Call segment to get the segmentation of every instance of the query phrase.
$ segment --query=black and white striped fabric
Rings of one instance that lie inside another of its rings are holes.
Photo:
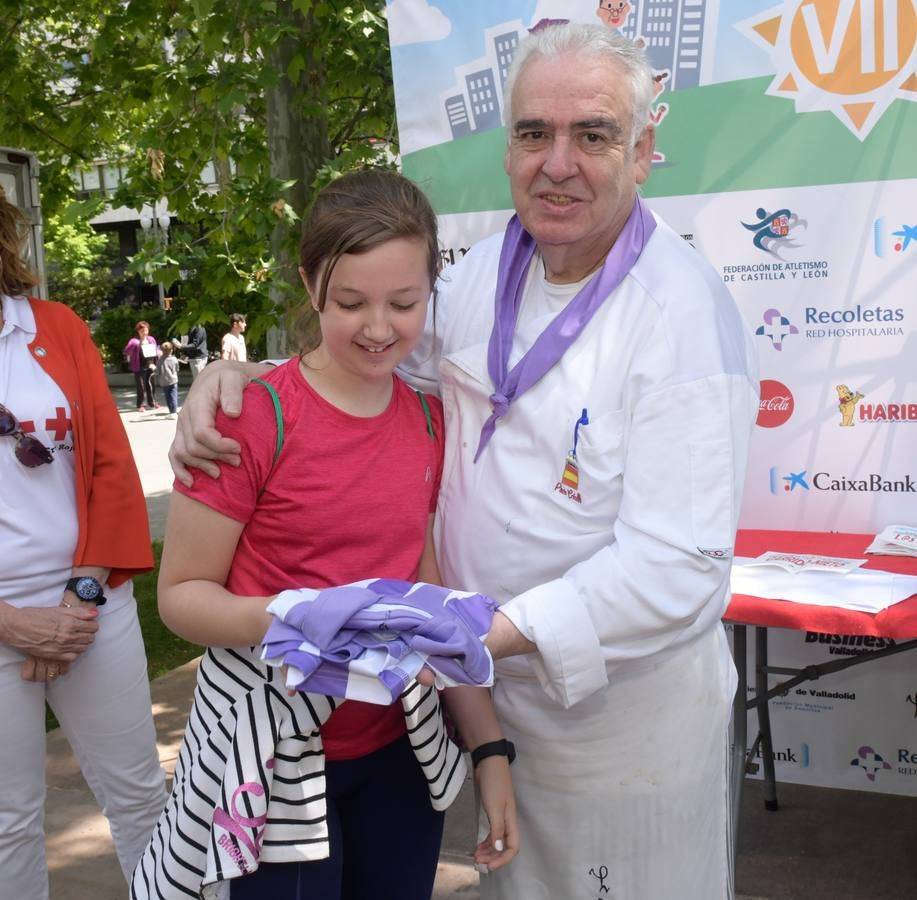
[[[278,670],[268,668],[247,649],[209,648],[201,659],[193,705],[176,767],[172,794],[131,880],[131,900],[195,898],[229,900],[229,880],[251,873],[262,862],[298,862],[325,859],[329,854],[325,793],[324,752],[318,729],[341,701],[307,692],[288,697]],[[413,683],[402,697],[410,742],[426,777],[433,807],[442,811],[454,801],[467,771],[461,751],[447,735],[436,690]]]

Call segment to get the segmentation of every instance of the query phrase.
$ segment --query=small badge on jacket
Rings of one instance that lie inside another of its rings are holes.
[[[589,425],[587,411],[584,407],[581,415],[577,420],[574,427],[573,444],[567,455],[561,479],[554,487],[555,491],[578,503],[582,504],[582,497],[579,490],[579,472],[577,455],[578,433],[580,425]]]

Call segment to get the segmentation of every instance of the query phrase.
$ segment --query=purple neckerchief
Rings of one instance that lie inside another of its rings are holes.
[[[497,420],[507,413],[512,402],[542,378],[561,358],[608,296],[618,287],[637,260],[656,226],[652,213],[637,195],[632,211],[601,268],[554,318],[512,370],[508,372],[508,363],[528,269],[537,248],[534,240],[522,227],[517,216],[513,216],[506,229],[500,256],[495,297],[495,317],[488,348],[488,371],[496,391],[489,397],[493,412],[483,426],[474,460],[476,462],[493,435]]]

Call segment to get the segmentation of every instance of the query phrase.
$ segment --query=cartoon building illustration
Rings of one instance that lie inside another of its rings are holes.
[[[718,16],[718,0],[690,0],[631,0],[631,14],[620,27],[621,33],[634,40],[642,36],[653,67],[671,73],[666,88],[673,90],[694,87],[709,80],[702,68],[704,47],[709,45],[711,57],[715,35],[711,33]]]
[[[527,31],[520,20],[514,20],[486,29],[484,33],[485,55],[455,68],[455,84],[441,96],[452,139],[498,127],[502,124],[503,90],[516,48]]]
[[[468,115],[465,98],[463,94],[457,94],[446,98],[444,103],[453,139],[465,136],[471,133],[471,124]]]

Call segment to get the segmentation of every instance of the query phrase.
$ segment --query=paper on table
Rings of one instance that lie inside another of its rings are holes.
[[[787,553],[775,551],[768,551],[745,564],[751,566],[776,566],[790,573],[794,573],[806,571],[819,571],[827,573],[845,574],[865,564],[865,559],[840,558],[820,555]]]
[[[866,549],[867,553],[888,555],[917,556],[917,527],[902,525],[890,525],[883,529]]]
[[[873,570],[858,569],[840,576],[836,572],[804,571],[791,574],[774,567],[750,565],[756,561],[745,557],[738,557],[733,560],[731,576],[731,589],[733,593],[814,605],[836,607],[872,613],[876,613],[917,593],[917,577]]]

